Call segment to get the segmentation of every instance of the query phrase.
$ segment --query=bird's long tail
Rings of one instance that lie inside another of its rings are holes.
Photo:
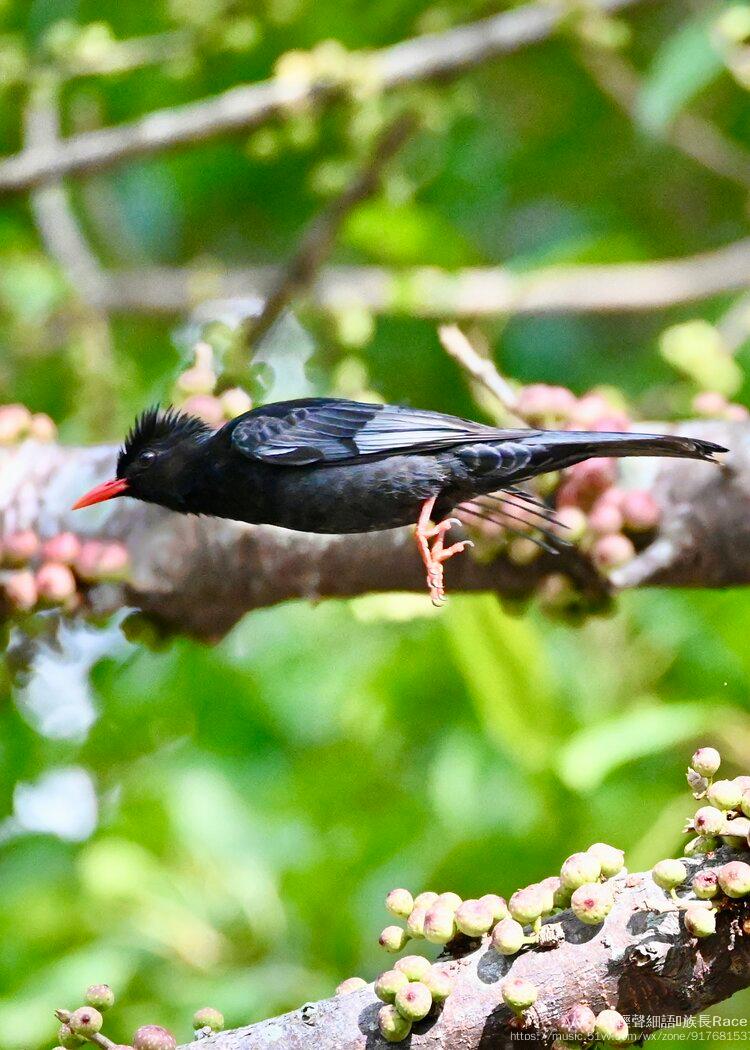
[[[530,435],[527,441],[530,447],[538,446],[539,452],[534,458],[539,466],[548,456],[551,465],[548,469],[562,469],[591,457],[609,457],[652,456],[688,458],[716,462],[716,456],[726,452],[725,448],[712,442],[689,437],[640,433],[627,433],[543,431],[535,435]]]

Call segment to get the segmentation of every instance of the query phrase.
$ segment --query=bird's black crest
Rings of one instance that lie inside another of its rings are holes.
[[[118,477],[122,475],[137,455],[145,448],[175,443],[185,438],[209,432],[211,428],[197,417],[170,407],[163,410],[156,404],[140,414],[128,433],[118,457],[117,470]]]

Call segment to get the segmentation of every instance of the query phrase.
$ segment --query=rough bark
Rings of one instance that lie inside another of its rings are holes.
[[[220,638],[249,610],[296,598],[349,597],[375,591],[424,591],[423,570],[409,529],[350,536],[322,536],[176,514],[125,499],[73,514],[69,509],[74,499],[92,484],[112,474],[116,452],[112,447],[74,448],[28,443],[0,452],[0,523],[3,532],[35,526],[45,537],[66,529],[126,541],[132,559],[132,582],[128,589],[107,587],[94,597],[103,606],[114,609],[126,603],[154,615],[176,630],[208,639]],[[691,461],[646,459],[623,461],[623,485],[650,489],[664,509],[664,525],[653,543],[611,580],[615,588],[650,585],[720,587],[750,582],[750,424],[696,422],[680,426],[648,427],[706,437],[732,449],[726,468]],[[608,588],[584,557],[573,549],[570,554],[543,555],[529,566],[517,567],[503,557],[482,565],[468,554],[450,561],[446,572],[448,592],[491,590],[513,598],[529,595],[547,572],[567,571],[585,592],[600,594]]]
[[[633,1029],[647,1032],[695,1014],[750,985],[750,908],[746,902],[729,902],[718,918],[716,934],[699,942],[687,935],[677,911],[659,912],[667,903],[667,895],[653,883],[649,873],[617,877],[616,903],[602,927],[586,927],[569,912],[549,921],[560,922],[566,939],[555,948],[527,950],[509,960],[495,953],[485,938],[477,949],[445,964],[455,979],[454,989],[440,1013],[413,1026],[410,1037],[400,1046],[432,1050],[497,1050],[521,1045],[532,1049],[551,1045],[563,1011],[581,1001],[596,1011],[611,1007],[630,1017]],[[215,1036],[200,1044],[207,1050],[259,1050],[266,1047],[282,1047],[286,1050],[372,1050],[389,1045],[377,1033],[378,1002],[370,985],[362,990],[305,1006],[293,1012]],[[538,987],[539,997],[522,1034],[509,1028],[510,1013],[502,1002],[501,987],[507,975],[526,977]],[[685,861],[692,874],[702,866],[716,866],[730,858],[726,849],[704,862]],[[648,1019],[638,1025],[633,1017]]]

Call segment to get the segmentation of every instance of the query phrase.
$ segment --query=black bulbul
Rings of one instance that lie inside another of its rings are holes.
[[[359,533],[416,524],[416,538],[427,572],[427,582],[434,602],[443,600],[443,562],[466,547],[466,540],[444,546],[444,537],[456,520],[447,516],[458,507],[481,515],[482,511],[472,500],[493,493],[510,493],[527,502],[533,498],[515,487],[536,475],[568,467],[591,457],[666,456],[710,460],[726,450],[714,443],[686,437],[651,434],[500,429],[460,418],[411,408],[327,398],[309,398],[265,405],[244,413],[216,430],[182,411],[150,409],[139,417],[119,453],[115,479],[98,485],[74,504],[79,509],[123,494],[182,513],[195,513],[315,533]],[[549,508],[537,507],[540,517],[549,519]]]

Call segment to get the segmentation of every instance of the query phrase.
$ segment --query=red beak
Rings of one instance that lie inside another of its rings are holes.
[[[128,490],[128,483],[126,479],[112,479],[96,486],[74,503],[72,509],[79,509],[111,499],[122,494]]]

